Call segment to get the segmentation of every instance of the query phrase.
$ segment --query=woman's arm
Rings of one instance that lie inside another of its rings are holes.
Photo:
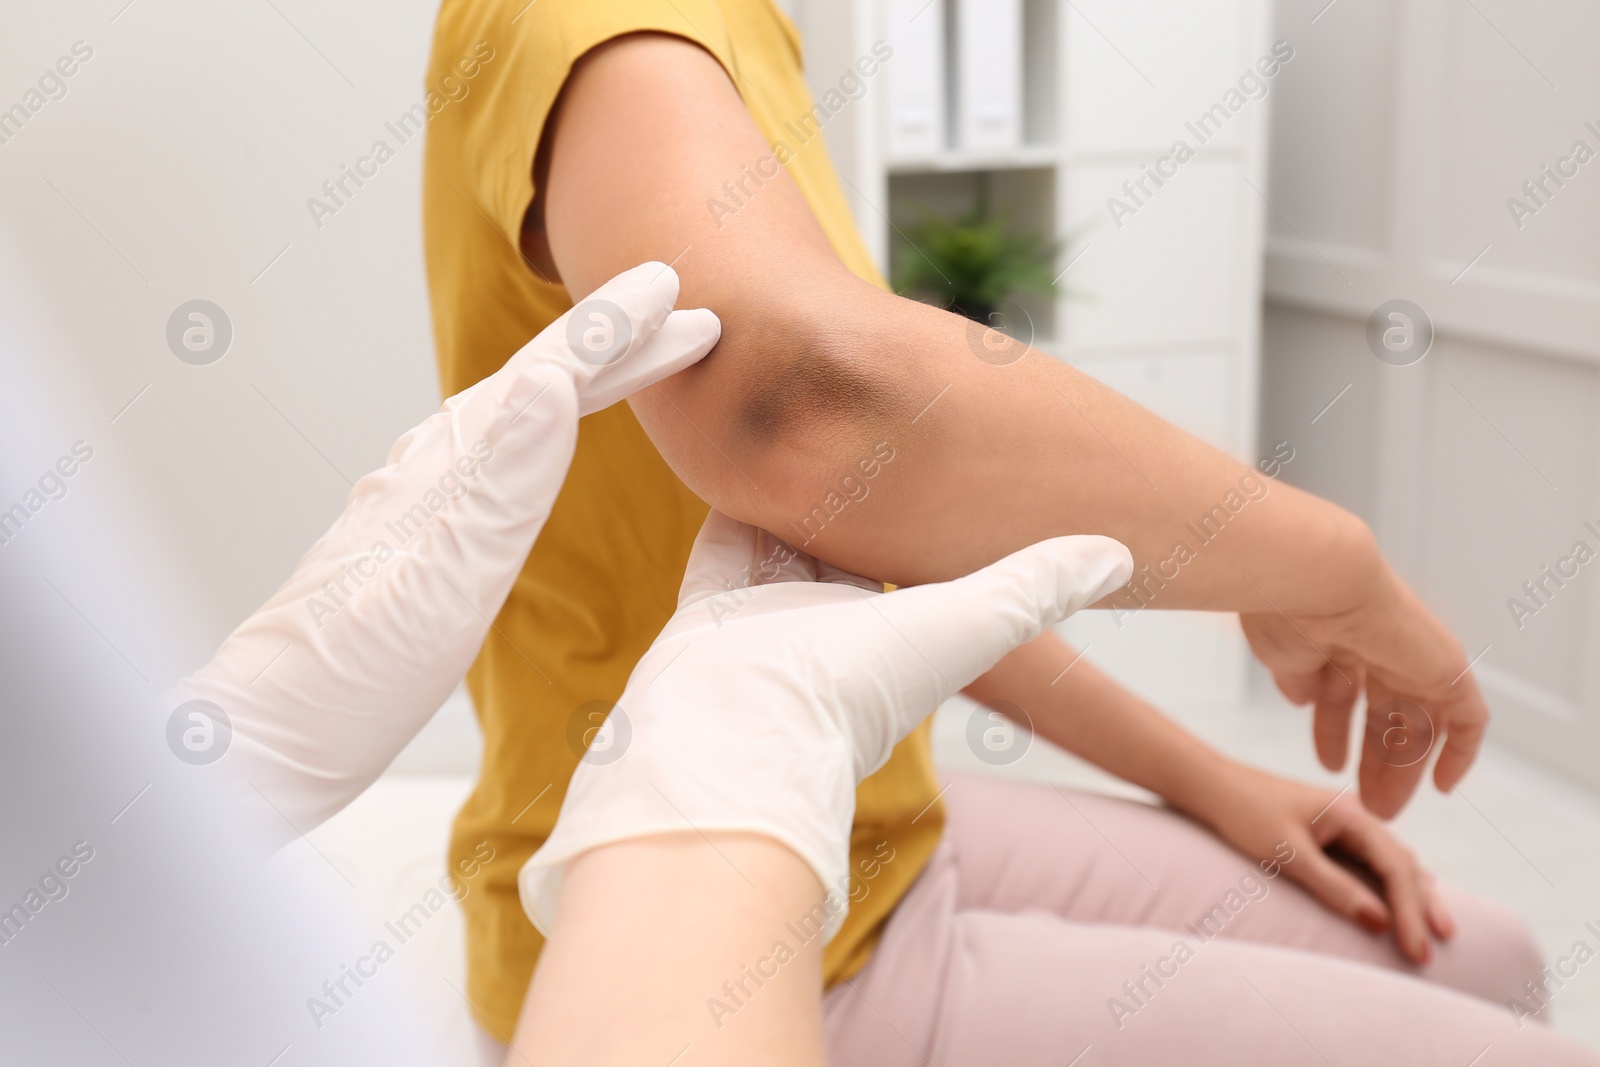
[[[1426,870],[1369,812],[1330,790],[1275,776],[1227,758],[1094,667],[1050,632],[1007,656],[964,692],[984,704],[1003,700],[1024,708],[1032,728],[1041,736],[1122,779],[1147,789],[1209,828],[1253,862],[1283,858],[1277,849],[1286,841],[1296,858],[1282,870],[1336,913],[1375,932],[1392,926],[1399,947],[1412,960],[1425,964],[1432,954],[1428,934],[1448,939],[1455,927]],[[1383,882],[1381,899],[1357,876],[1322,851],[1332,844],[1369,866]]]
[[[575,299],[626,263],[671,261],[682,279],[682,301],[716,310],[723,323],[722,340],[701,366],[631,400],[652,438],[694,491],[726,513],[761,524],[844,567],[903,585],[965,574],[1017,548],[1063,532],[1102,532],[1130,546],[1137,564],[1166,560],[1185,523],[1209,514],[1252,470],[1071,368],[1017,344],[1017,362],[1001,367],[977,358],[966,319],[885,292],[848,272],[825,238],[800,190],[783,170],[732,215],[712,215],[706,203],[727,197],[721,186],[770,150],[719,64],[696,44],[661,35],[633,35],[598,47],[577,64],[546,130],[540,203],[553,262]],[[1162,606],[1253,611],[1264,605],[1238,577],[1249,558],[1251,579],[1286,612],[1349,608],[1380,566],[1363,524],[1337,506],[1277,485],[1254,514],[1247,508],[1154,598]],[[896,450],[870,494],[813,535],[802,522],[880,440]]]
[[[1073,532],[1104,533],[1130,546],[1137,569],[1124,604],[1250,612],[1252,643],[1292,699],[1317,703],[1319,751],[1327,763],[1342,763],[1350,712],[1364,682],[1422,704],[1447,742],[1435,779],[1449,789],[1472,762],[1487,714],[1459,645],[1389,571],[1364,523],[1333,505],[1283,484],[1256,499],[1255,472],[1073,369],[1030,349],[1004,367],[984,359],[969,321],[876,289],[848,272],[827,242],[796,183],[781,169],[729,216],[707,210],[729,182],[771,151],[721,67],[707,52],[679,38],[645,34],[618,38],[592,51],[576,66],[543,136],[528,245],[544,244],[569,291],[579,297],[621,266],[653,258],[673,263],[683,280],[683,301],[710,307],[723,321],[722,341],[703,363],[630,401],[656,445],[692,489],[725,513],[756,523],[847,569],[906,585],[956,576],[1041,538]],[[1381,813],[1397,811],[1424,771],[1423,762],[1396,769],[1368,741],[1362,796]],[[882,441],[895,452],[870,492],[816,531],[804,521]],[[1209,517],[1217,534],[1203,543],[1189,527]]]

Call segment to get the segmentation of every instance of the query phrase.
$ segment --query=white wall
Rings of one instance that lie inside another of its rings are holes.
[[[33,346],[31,360],[67,403],[62,418],[0,429],[17,469],[42,469],[79,437],[93,442],[98,458],[83,473],[85,491],[117,491],[141,503],[126,537],[171,545],[191,579],[190,629],[177,647],[144,648],[146,674],[171,676],[203,659],[229,627],[270,593],[300,553],[341,508],[350,480],[381,463],[389,442],[438,403],[419,245],[420,140],[405,145],[338,215],[316,228],[304,202],[383,133],[383,122],[420,97],[434,0],[332,7],[301,0],[223,6],[191,0],[102,0],[91,5],[10,5],[0,43],[0,108],[9,107],[79,40],[94,54],[0,149],[0,229],[6,248],[0,280],[0,315]],[[222,306],[235,334],[226,357],[208,367],[184,364],[167,348],[165,323],[176,305],[198,297]],[[36,519],[24,536],[52,537],[87,527],[90,514],[71,495]],[[25,486],[5,484],[0,493],[8,506]],[[137,649],[144,635],[118,635]]]
[[[1506,201],[1581,140],[1600,153],[1600,9],[1551,3],[1421,0],[1367,4],[1279,0],[1277,33],[1294,42],[1298,56],[1282,81],[1273,118],[1261,437],[1294,441],[1298,455],[1286,476],[1349,506],[1373,523],[1392,558],[1480,659],[1479,672],[1497,717],[1493,735],[1591,783],[1600,782],[1594,751],[1600,739],[1600,660],[1592,654],[1600,634],[1600,564],[1584,567],[1519,629],[1506,602],[1581,539],[1600,550],[1600,537],[1581,525],[1600,516],[1600,161],[1588,162],[1518,228]],[[1375,307],[1397,297],[1420,304],[1438,329],[1432,351],[1411,367],[1382,364],[1367,347],[1364,324]]]

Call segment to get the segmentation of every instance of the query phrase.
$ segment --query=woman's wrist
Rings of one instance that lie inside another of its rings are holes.
[[[1372,605],[1392,601],[1401,589],[1399,579],[1381,552],[1376,537],[1369,526],[1356,516],[1340,509],[1339,551],[1337,565],[1332,574],[1336,596],[1344,601],[1343,611],[1359,610]]]
[[[1214,829],[1219,813],[1229,805],[1231,796],[1239,784],[1242,767],[1226,755],[1194,738],[1194,744],[1166,770],[1162,781],[1153,788],[1171,807]]]
[[[1301,500],[1312,505],[1300,519],[1301,558],[1292,571],[1277,574],[1279,591],[1260,590],[1272,596],[1273,608],[1290,616],[1336,616],[1364,608],[1379,598],[1392,596],[1397,579],[1382,554],[1371,528],[1353,513],[1308,494],[1299,494]]]

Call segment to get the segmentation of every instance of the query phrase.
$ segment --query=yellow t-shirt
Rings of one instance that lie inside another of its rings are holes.
[[[480,780],[455,821],[451,868],[492,848],[494,858],[467,884],[468,997],[480,1020],[509,1038],[542,942],[517,901],[516,873],[551,830],[582,747],[568,741],[595,723],[591,714],[619,697],[631,669],[671,615],[690,547],[708,509],[671,472],[624,404],[583,419],[573,466],[555,508],[468,678],[486,743]],[[430,65],[424,189],[425,249],[442,386],[448,396],[484,378],[572,305],[566,289],[542,280],[522,258],[515,242],[533,195],[532,164],[545,120],[574,62],[598,44],[625,33],[652,30],[678,35],[702,45],[729,71],[752,117],[775,148],[786,122],[811,111],[797,31],[770,0],[445,0],[438,19]],[[865,964],[884,922],[931,856],[944,822],[926,722],[858,790],[852,845],[853,900],[846,924],[824,952],[825,978],[837,983]],[[801,144],[786,165],[842,261],[861,278],[884,285],[858,233],[820,136]]]

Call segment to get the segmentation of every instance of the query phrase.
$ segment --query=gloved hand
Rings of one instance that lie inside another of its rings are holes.
[[[637,666],[571,780],[555,830],[519,873],[519,890],[525,910],[540,931],[551,931],[565,862],[599,845],[660,833],[751,832],[779,839],[809,864],[829,893],[827,937],[843,922],[848,894],[848,853],[856,783],[886,762],[894,745],[946,699],[1049,626],[1125,584],[1132,572],[1132,557],[1122,544],[1102,536],[1061,537],[1034,544],[959,580],[883,593],[882,586],[817,561],[763,532],[713,511],[693,548],[676,613]]]
[[[374,780],[439,707],[467,671],[548,516],[574,453],[579,418],[698,361],[717,343],[721,324],[709,310],[672,311],[680,286],[675,272],[661,263],[646,263],[611,280],[522,348],[500,371],[446,401],[440,411],[398,439],[385,466],[358,481],[344,511],[273,597],[230,636],[209,664],[179,684],[172,701],[207,700],[225,711],[234,732],[225,758],[302,833],[340,809]]]

